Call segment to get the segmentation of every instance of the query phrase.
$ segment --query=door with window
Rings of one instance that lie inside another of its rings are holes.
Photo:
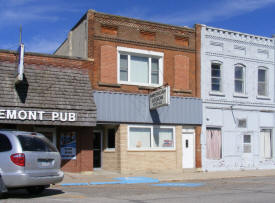
[[[102,156],[101,158],[102,144],[102,131],[94,131],[93,136],[93,162],[94,168],[101,168],[102,161],[101,160]]]
[[[242,135],[243,143],[243,151],[242,156],[241,167],[249,167],[253,166],[254,162],[253,157],[253,134],[251,133],[245,133]]]
[[[195,134],[191,132],[192,133],[182,133],[182,167],[185,168],[194,168],[195,166]]]

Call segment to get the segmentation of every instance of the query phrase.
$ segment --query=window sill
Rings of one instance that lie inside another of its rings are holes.
[[[140,83],[136,83],[132,82],[134,83],[131,82],[119,81],[119,85],[125,85],[138,86],[143,88],[147,87],[145,88],[152,88],[152,89],[162,86],[162,84],[152,84]]]
[[[192,90],[183,90],[177,89],[173,89],[173,92],[178,93],[192,94]]]
[[[98,84],[99,86],[110,87],[120,88],[122,86],[120,84],[116,84],[108,83],[99,82]]]
[[[111,153],[116,152],[115,148],[108,148],[104,150],[104,152]]]
[[[217,92],[211,91],[209,93],[210,96],[216,96],[225,97],[225,94],[221,92]]]
[[[172,149],[129,149],[126,151],[131,152],[174,152],[177,150],[174,148]]]
[[[152,90],[156,89],[156,87],[144,86],[139,86],[138,89],[141,90]]]
[[[256,96],[257,99],[264,100],[271,100],[271,98],[266,96],[258,96],[260,95]]]
[[[242,98],[248,98],[248,95],[244,94],[241,94],[235,93],[234,92],[233,97]]]

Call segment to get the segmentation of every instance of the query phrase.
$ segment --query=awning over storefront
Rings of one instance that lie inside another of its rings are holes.
[[[97,108],[97,121],[100,122],[130,123],[137,123],[160,124],[167,124],[190,125],[202,125],[202,104],[201,99],[196,98],[178,97],[171,97],[171,102],[169,106],[161,107],[156,110],[150,111],[149,108],[149,100],[148,95],[138,94],[133,94],[112,92],[98,91],[94,91],[94,97]]]
[[[71,68],[41,65],[25,65],[24,78],[23,82],[15,84],[15,79],[17,75],[17,64],[8,62],[0,62],[0,123],[19,124],[52,125],[77,126],[96,126],[96,107],[93,98],[92,90],[87,70],[79,68]]]

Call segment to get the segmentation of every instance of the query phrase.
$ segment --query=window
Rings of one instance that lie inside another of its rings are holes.
[[[244,67],[240,66],[236,66],[235,69],[235,91],[236,93],[240,93],[244,94],[245,92],[245,72]]]
[[[212,63],[211,66],[211,90],[213,91],[217,91],[221,92],[221,64],[216,63]]]
[[[169,128],[154,128],[153,143],[153,147],[160,148],[166,148],[173,147],[173,129]]]
[[[267,91],[267,71],[268,70],[262,68],[258,69],[258,95],[263,96],[268,96]]]
[[[107,148],[110,149],[114,149],[115,147],[115,137],[116,131],[113,127],[112,129],[108,129],[107,132]]]
[[[247,120],[245,119],[238,119],[238,128],[246,128],[247,126]]]
[[[118,61],[119,73],[118,77],[119,79],[119,83],[126,84],[140,85],[149,86],[158,86],[162,85],[163,75],[162,76],[163,70],[163,53],[150,51],[120,47],[118,47]]]
[[[264,158],[272,158],[272,130],[270,129],[262,129],[260,133],[260,147],[261,157]]]
[[[221,133],[221,129],[208,128],[206,131],[206,151],[207,149],[206,155],[208,159],[214,159],[216,160],[221,159],[222,155],[222,144]]]
[[[1,134],[0,135],[0,152],[10,151],[12,148],[11,144],[9,140],[5,135]]]
[[[129,148],[132,149],[174,149],[175,144],[174,133],[174,128],[172,127],[167,127],[153,126],[155,127],[149,126],[144,127],[142,126],[136,126],[134,127],[129,127]]]
[[[246,135],[243,136],[243,152],[246,153],[251,153],[252,152],[251,145],[251,135],[246,134]]]

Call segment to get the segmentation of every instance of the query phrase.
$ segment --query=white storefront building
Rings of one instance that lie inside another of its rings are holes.
[[[202,169],[206,171],[229,170],[254,169],[275,169],[275,138],[274,127],[275,121],[274,117],[275,113],[274,90],[274,38],[270,38],[241,33],[233,31],[210,27],[202,25],[201,36],[201,95],[203,103],[203,120],[201,141],[202,147]]]

